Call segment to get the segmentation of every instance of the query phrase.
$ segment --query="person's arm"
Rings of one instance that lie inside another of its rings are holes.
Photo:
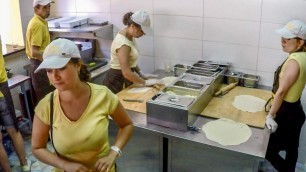
[[[131,49],[129,46],[124,45],[118,49],[117,50],[118,58],[122,73],[125,78],[134,83],[143,84],[143,85],[145,84],[145,80],[143,79],[137,74],[132,71],[129,64],[129,56]]]
[[[299,75],[300,70],[299,67],[298,63],[294,60],[289,60],[284,70],[282,78],[279,79],[279,87],[276,93],[275,93],[273,102],[270,110],[269,113],[272,117],[275,117],[276,113],[279,109],[283,101],[283,99],[286,94],[291,87],[296,81]]]
[[[64,169],[66,171],[81,170],[88,170],[86,167],[80,164],[72,162],[67,161],[57,156],[56,154],[52,153],[46,148],[48,140],[49,132],[49,125],[44,124],[37,116],[38,115],[34,115],[34,117],[32,133],[31,147],[33,155],[40,161],[52,166],[60,169]]]
[[[115,141],[113,145],[122,150],[130,138],[132,134],[133,130],[133,124],[125,109],[123,107],[121,103],[119,102],[117,107],[114,112],[110,115],[119,128],[118,132],[116,136]],[[116,159],[119,155],[117,152],[111,149],[109,153],[106,157],[101,158],[95,165],[96,171],[110,171],[110,170]]]
[[[38,46],[31,46],[31,57],[32,57],[41,61],[43,60],[43,53],[44,52],[40,51],[40,47]]]

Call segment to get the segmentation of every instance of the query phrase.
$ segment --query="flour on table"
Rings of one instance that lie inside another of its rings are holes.
[[[238,145],[245,142],[249,139],[252,134],[252,132],[250,128],[245,124],[236,122],[229,119],[222,118],[217,120],[206,123],[202,128],[208,139],[216,142],[224,146],[233,145]]]
[[[240,96],[236,96],[233,103],[232,104],[234,107],[240,110],[253,113],[264,110],[264,108],[266,101],[257,97],[256,97],[249,95],[238,95]]]
[[[135,87],[130,89],[126,92],[129,93],[143,93],[148,91],[152,89],[152,87]]]

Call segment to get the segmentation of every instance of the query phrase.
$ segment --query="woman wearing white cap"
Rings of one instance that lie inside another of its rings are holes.
[[[49,94],[40,101],[35,109],[35,114],[33,123],[32,140],[32,151],[38,160],[50,165],[56,167],[56,171],[64,171],[69,172],[80,171],[85,172],[89,171],[114,172],[115,170],[114,164],[117,157],[121,155],[121,151],[129,139],[132,133],[133,125],[129,117],[117,97],[105,86],[88,83],[87,81],[90,77],[85,65],[81,61],[81,57],[78,49],[74,42],[66,39],[58,39],[51,42],[46,48],[43,55],[43,61],[35,72],[42,69],[46,69],[48,77],[57,90]],[[109,145],[108,133],[109,117],[110,116],[119,128],[113,147]],[[54,154],[47,149],[49,130],[51,134],[51,139],[55,152]]]
[[[266,155],[266,159],[280,172],[294,172],[298,156],[298,151],[300,132],[305,120],[305,115],[301,103],[300,98],[306,82],[306,25],[299,20],[292,20],[283,28],[275,31],[282,37],[281,42],[283,51],[290,54],[280,67],[276,70],[274,78],[273,89],[272,105],[266,118],[266,124],[272,133],[270,138]],[[284,159],[279,155],[279,151],[285,151],[286,155]]]
[[[111,48],[111,56],[110,65],[111,69],[107,73],[103,82],[113,93],[117,93],[127,87],[135,83],[146,86],[151,86],[157,84],[162,84],[161,80],[155,79],[151,79],[157,77],[157,75],[147,74],[141,72],[137,64],[137,60],[139,56],[139,53],[136,45],[135,38],[139,38],[150,31],[150,19],[148,13],[141,11],[137,11],[134,13],[130,12],[125,14],[123,18],[123,23],[127,26],[118,33],[113,41]]]

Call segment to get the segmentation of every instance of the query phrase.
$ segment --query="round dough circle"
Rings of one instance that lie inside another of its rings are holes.
[[[206,137],[210,140],[217,142],[222,145],[224,146],[233,145],[238,145],[245,142],[249,139],[252,134],[252,132],[250,128],[245,124],[236,122],[229,119],[222,118],[217,120],[209,122],[202,127],[202,129],[206,135]]]
[[[234,107],[240,110],[253,113],[264,110],[264,108],[266,101],[257,97],[249,95],[238,95],[240,96],[236,96],[233,103],[232,104]]]

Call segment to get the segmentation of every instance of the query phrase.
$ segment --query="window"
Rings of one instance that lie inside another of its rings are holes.
[[[22,30],[22,25],[21,21],[20,12],[19,0],[0,0],[0,22],[1,20],[0,33],[3,47],[6,44],[11,44],[15,45],[17,44],[23,46],[24,46],[24,42]]]

